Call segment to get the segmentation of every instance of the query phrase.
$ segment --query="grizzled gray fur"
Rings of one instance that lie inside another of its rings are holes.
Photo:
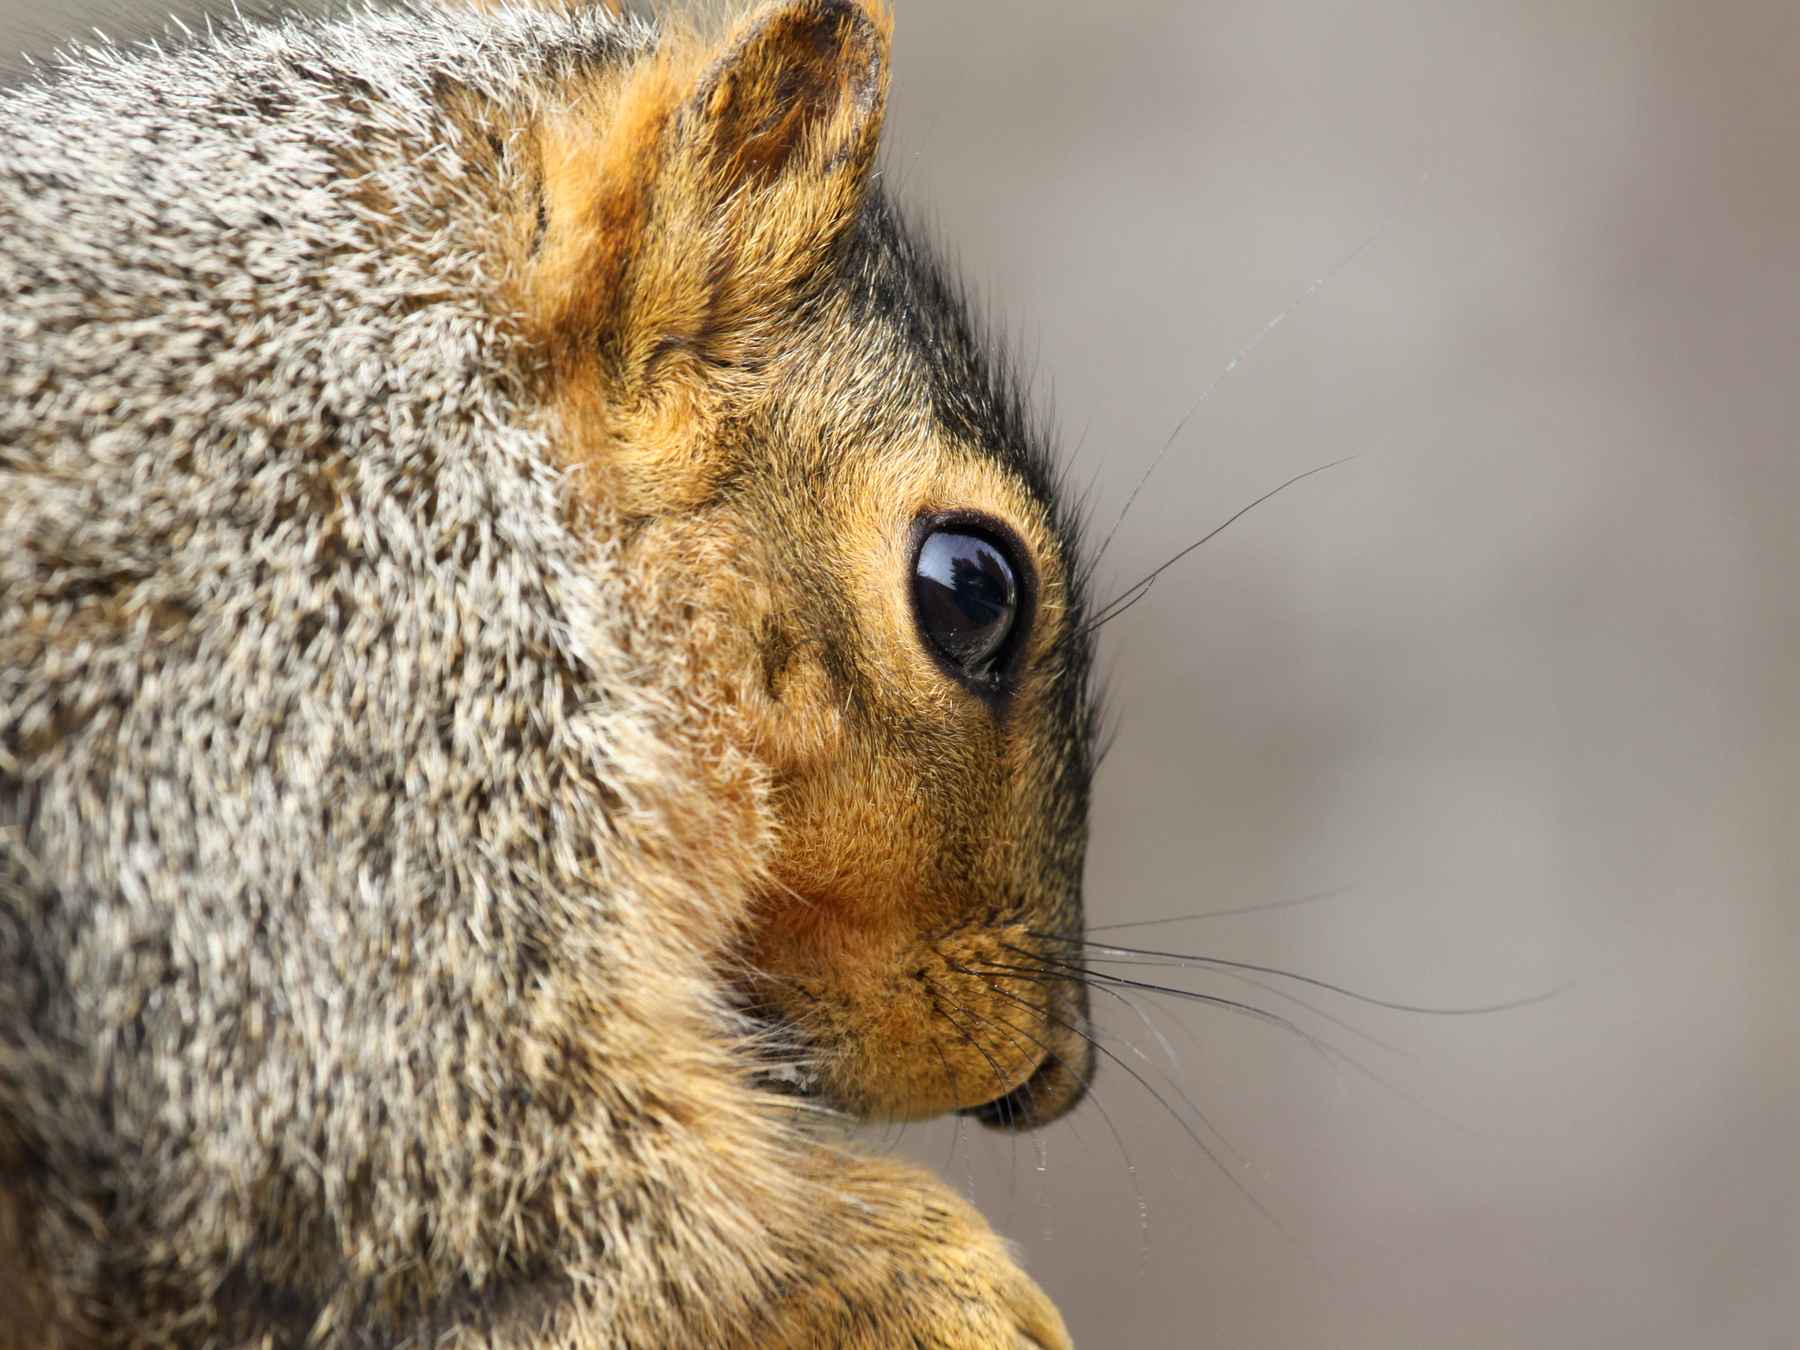
[[[555,914],[546,897],[595,894],[578,880],[608,828],[600,785],[630,782],[615,757],[654,755],[656,709],[632,702],[633,681],[598,665],[613,650],[600,549],[570,534],[532,415],[505,376],[524,360],[482,299],[492,291],[472,241],[457,236],[458,138],[431,95],[434,80],[506,88],[554,61],[643,40],[634,29],[408,14],[254,32],[169,56],[91,52],[54,84],[13,93],[0,111],[0,672],[0,1163],[35,1185],[37,1247],[108,1326],[114,1287],[213,1279],[220,1252],[267,1252],[229,1275],[247,1309],[287,1283],[351,1283],[423,1252],[426,1208],[472,1233],[470,1273],[509,1259],[506,1234],[489,1232],[522,1181],[510,1159],[480,1156],[483,1141],[505,1136],[553,1153],[555,1102],[475,1092],[517,1055],[510,1009],[530,1005],[547,941],[603,924],[605,913]],[[414,1148],[425,1118],[462,1122],[470,1153],[441,1158]],[[355,204],[365,192],[409,201],[410,236]],[[271,1224],[340,1226],[310,1243],[256,1229]],[[342,1263],[343,1271],[287,1269],[295,1259]]]

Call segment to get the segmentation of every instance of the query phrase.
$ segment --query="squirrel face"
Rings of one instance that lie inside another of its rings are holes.
[[[1076,534],[1020,402],[973,330],[961,298],[872,182],[887,72],[887,16],[843,0],[766,11],[718,48],[675,41],[532,118],[511,137],[514,238],[508,266],[541,349],[560,442],[590,504],[613,520],[649,604],[678,605],[691,620],[695,707],[716,723],[720,751],[755,763],[771,821],[761,901],[736,954],[743,997],[826,1102],[861,1115],[905,1119],[961,1108],[994,1125],[1038,1124],[1077,1102],[1092,1072],[1081,983],[1037,975],[1078,929],[1094,719]]]
[[[886,417],[877,398],[856,410],[851,375],[874,367],[875,352],[857,353],[800,408],[783,408],[763,438],[759,472],[734,513],[745,555],[758,559],[759,581],[744,590],[744,630],[758,634],[756,680],[743,696],[754,743],[773,771],[778,832],[770,885],[750,953],[758,993],[822,1058],[828,1096],[865,1113],[906,1117],[1006,1100],[982,1117],[1019,1123],[1049,1118],[1073,1104],[1088,1076],[1083,1006],[1065,995],[1077,986],[1013,977],[1023,967],[1041,969],[1045,936],[1079,928],[1088,769],[1084,644],[1067,532],[1033,473],[994,454],[975,429],[959,433],[917,407],[912,417]]]

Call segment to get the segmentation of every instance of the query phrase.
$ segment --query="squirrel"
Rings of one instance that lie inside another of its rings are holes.
[[[91,49],[0,99],[0,1272],[1,1342],[23,1345],[1066,1346],[1062,1318],[972,1206],[927,1172],[852,1150],[833,1122],[965,1113],[998,1128],[1031,1128],[1073,1108],[1093,1073],[1083,984],[1042,976],[1078,929],[1095,722],[1089,614],[1076,518],[1016,383],[945,269],[885,193],[877,163],[892,27],[883,0],[772,0],[711,33],[585,7],[400,7],[223,27],[177,46]]]

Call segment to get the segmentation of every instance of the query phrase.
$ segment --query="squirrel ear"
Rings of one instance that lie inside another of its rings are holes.
[[[835,178],[859,183],[873,157],[885,101],[890,22],[885,12],[874,13],[854,0],[796,0],[758,12],[706,73],[683,113],[680,136],[712,156],[720,171],[719,185],[727,189],[787,177],[811,180],[816,188]]]
[[[614,378],[633,383],[673,350],[725,362],[745,361],[771,335],[857,214],[876,151],[886,94],[891,21],[882,0],[785,0],[758,10],[712,51],[676,41],[629,74],[622,90],[603,100],[596,121],[546,129],[544,181],[549,226],[538,266],[540,315],[567,336],[598,343]]]

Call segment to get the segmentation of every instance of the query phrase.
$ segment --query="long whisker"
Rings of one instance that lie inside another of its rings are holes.
[[[1095,1095],[1092,1100],[1113,1137],[1125,1164],[1140,1216],[1141,1237],[1146,1258],[1148,1253],[1149,1228],[1148,1207],[1140,1186],[1134,1161],[1124,1142],[1123,1136],[1102,1103]],[[1008,1021],[958,1004],[968,1014],[992,1025],[999,1024],[1036,1045],[1047,1055],[1054,1056],[1055,1051],[1032,1035]],[[1038,1010],[1008,994],[984,978],[976,976],[993,991],[1025,1007],[1035,1015]],[[966,974],[976,974],[950,962],[951,968]],[[1046,1010],[1043,1015],[1067,1027]],[[1085,1037],[1086,1033],[1076,1028],[1070,1028],[1077,1034]],[[930,987],[934,993],[941,992],[935,984]]]
[[[1467,1129],[1467,1125],[1450,1117],[1354,1055],[1311,1032],[1293,1020],[1253,1005],[1213,995],[1140,981],[1089,970],[1048,959],[1051,964],[1062,966],[1062,972],[1038,971],[1040,980],[1077,981],[1099,990],[1116,983],[1143,992],[1163,995],[1230,1010],[1291,1032],[1331,1066],[1343,1065],[1398,1097],[1459,1128]],[[1233,976],[1231,971],[1215,972],[1237,978],[1277,996],[1284,996],[1284,991],[1263,986],[1245,976]],[[1309,1005],[1289,994],[1285,997],[1310,1009]],[[1347,1030],[1359,1032],[1347,1023],[1338,1023]],[[1328,1014],[1320,1013],[1329,1021],[1339,1022]],[[1013,978],[1031,978],[1022,974]]]
[[[961,1093],[955,1073],[937,1038],[933,1036],[927,1038],[940,1059],[950,1096],[953,1101],[961,1101]],[[951,1147],[946,1157],[945,1169],[948,1170],[954,1158],[956,1144],[961,1140],[961,1132],[959,1128],[952,1133]]]
[[[1298,1037],[1317,1053],[1325,1055],[1328,1049],[1319,1039],[1293,1020],[1253,1005],[1221,996],[1176,988],[1093,970],[1025,952],[1010,946],[1006,949],[1061,969],[1055,970],[1019,967],[993,962],[984,963],[986,968],[998,972],[1018,972],[1056,980],[1092,981],[1171,996],[1231,1011],[1282,1029]]]
[[[1378,1048],[1405,1059],[1416,1059],[1415,1053],[1405,1047],[1374,1034],[1296,994],[1237,971],[1221,969],[1212,973],[1231,979],[1303,1009],[1324,1021]]]
[[[1310,284],[1284,308],[1268,321],[1242,346],[1204,389],[1175,427],[1159,451],[1137,480],[1115,520],[1094,556],[1096,566],[1104,555],[1145,486],[1171,451],[1188,424],[1215,392],[1270,334],[1362,255],[1381,235],[1379,228],[1365,238]]]
[[[1140,1233],[1143,1257],[1147,1260],[1149,1247],[1149,1208],[1141,1188],[1134,1160],[1125,1144],[1123,1135],[1096,1094],[1089,1098],[1101,1115],[1119,1150],[1127,1171],[1129,1183],[1132,1188],[1140,1220]],[[1008,1021],[969,1010],[971,1014],[991,1023],[999,1021],[1011,1030],[1034,1042],[1048,1055],[1055,1055],[1054,1050]],[[951,963],[952,968],[966,974],[975,975],[993,991],[1024,1007],[1035,1015],[1040,1011],[1007,993],[976,973]],[[1097,1049],[1101,1049],[1082,1029],[1070,1027],[1045,1009],[1042,1015],[1088,1040]]]
[[[933,985],[928,990],[940,1014],[946,1018],[968,1044],[972,1046],[986,1060],[995,1079],[997,1092],[1004,1094],[1008,1089],[1008,1080],[996,1061],[979,1038],[956,1021],[942,1005],[940,991]],[[960,1011],[968,1014],[969,1010],[957,1004]]]
[[[1348,894],[1352,887],[1338,887],[1289,898],[1236,907],[1138,921],[1089,926],[1086,931],[1093,933],[1162,926],[1256,913],[1268,912],[1308,905]],[[1059,935],[1065,938],[1071,935]]]
[[[1261,964],[1152,949],[1124,947],[1035,932],[1029,935],[1040,939],[1087,947],[1090,952],[1116,953],[1127,958],[1158,958],[1171,965],[1195,968],[1229,969],[1271,976],[1319,988],[1371,1006],[1418,1015],[1451,1016],[1483,1015],[1513,1010],[1543,1002],[1565,991],[1568,985],[1560,985],[1536,994],[1486,1005],[1448,1006],[1419,1005],[1384,999],[1362,993],[1320,978]],[[1083,959],[1105,961],[1111,964],[1129,964],[1090,955]]]
[[[1405,1057],[1412,1057],[1411,1051],[1372,1033],[1287,990],[1259,980],[1227,966],[1208,963],[1206,967],[1210,973],[1234,980],[1299,1007],[1354,1036],[1391,1053]],[[1142,958],[1098,958],[1103,965],[1160,968],[1192,968],[1196,963]],[[1095,971],[1085,965],[1079,968],[1105,979],[1111,972]]]
[[[982,1014],[980,1010],[970,1008],[954,999],[940,986],[933,981],[927,984],[928,992],[934,1001],[941,998],[968,1016],[992,1025],[994,1020]],[[1016,1195],[1017,1171],[1017,1133],[1013,1131],[1011,1135],[1012,1145],[1012,1162],[1010,1177]],[[1027,1077],[1019,1086],[1023,1088],[1034,1113],[1036,1107],[1035,1094]],[[971,1036],[969,1041],[986,1056],[991,1067],[995,1063],[977,1040]],[[1008,1024],[1009,1029],[1038,1045],[1040,1049],[1044,1049],[1041,1043]],[[997,1085],[1001,1094],[1007,1093],[1006,1080],[1000,1079]],[[996,1066],[995,1071],[998,1080],[1000,1075]]]
[[[993,966],[978,968],[952,963],[952,968],[980,979],[996,994],[1036,1014],[1043,1016],[1086,1040],[1093,1048],[1106,1056],[1135,1079],[1183,1128],[1187,1128],[1180,1115],[1159,1091],[1101,1042],[1095,1031],[1076,1027],[1046,1010],[1040,1010],[1006,990],[985,972],[986,969],[1009,970],[1014,968]],[[1235,1155],[1237,1151],[1204,1113],[1188,1099],[1178,1084],[1171,1080],[1171,1084],[1193,1111],[1194,1115]],[[1041,974],[1034,979],[1028,976],[1006,975],[999,978],[1027,978],[1036,983],[1047,984],[1053,980],[1068,978]],[[1141,1059],[1147,1059],[1135,1045],[1121,1037],[1122,1043]],[[1124,1000],[1117,992],[1097,985],[1101,992],[1106,992]],[[1055,1053],[1046,1047],[1046,1053]]]
[[[1195,1117],[1233,1158],[1242,1165],[1250,1165],[1248,1158],[1192,1099],[1177,1076],[1180,1068],[1179,1059],[1168,1040],[1143,1011],[1122,992],[1102,984],[1089,984],[1090,988],[1113,998],[1133,1013],[1160,1047],[1170,1066],[1170,1072],[1165,1075],[1170,1086]],[[1130,1040],[1120,1037],[1120,1042],[1148,1066],[1149,1058]]]
[[[1259,506],[1305,479],[1355,459],[1356,455],[1348,455],[1298,473],[1257,497],[1196,540],[1180,550],[1104,606],[1099,614],[1081,630],[1082,636],[1091,633],[1125,612],[1147,596],[1157,579],[1164,573]]]
[[[1460,1131],[1474,1133],[1473,1127],[1448,1114],[1342,1048],[1313,1035],[1292,1020],[1251,1005],[1213,995],[1065,966],[1063,972],[1040,970],[1034,978],[1044,982],[1058,981],[1083,983],[1094,989],[1105,989],[1110,982],[1150,994],[1157,994],[1235,1011],[1292,1032],[1330,1064],[1344,1066],[1388,1092]],[[1284,993],[1228,971],[1217,971],[1222,975],[1237,978],[1280,997]],[[1034,979],[1031,974],[1011,974],[1009,978]],[[996,970],[1016,971],[1021,968],[995,965]],[[1344,1023],[1338,1023],[1354,1033],[1359,1029]],[[1311,1007],[1290,994],[1285,997]],[[1322,1013],[1329,1021],[1339,1021]]]
[[[1166,1076],[1170,1086],[1194,1115],[1225,1149],[1241,1162],[1247,1162],[1241,1152],[1188,1095],[1172,1071]],[[1161,1046],[1173,1070],[1179,1070],[1178,1060],[1167,1040],[1139,1009],[1118,991],[1096,983],[1089,986],[1116,999],[1135,1014]],[[994,992],[1033,1011],[1030,1005],[1014,997],[1002,988],[983,969],[951,963],[953,969],[979,978]],[[1046,974],[1035,977],[1010,974],[1000,977],[1022,979],[1040,985],[1066,981],[1067,977]],[[1069,1028],[1099,1050],[1106,1051],[1099,1041],[1101,1033],[1097,1026],[1086,1029]],[[1119,1035],[1117,1042],[1148,1066],[1154,1067],[1140,1048],[1127,1038]],[[1059,1019],[1051,1019],[1068,1028],[1068,1023]],[[1175,1114],[1166,1101],[1162,1105]],[[1046,1047],[1046,1053],[1055,1053]]]
[[[980,978],[997,994],[1085,1039],[1095,1049],[1124,1071],[1158,1102],[1208,1160],[1221,1172],[1250,1204],[1278,1231],[1287,1236],[1287,1230],[1243,1182],[1232,1168],[1228,1167],[1192,1126],[1147,1079],[1122,1058],[1090,1034],[1045,1009],[1039,1010],[1002,988],[995,980],[987,978],[977,971],[958,966],[963,972]],[[1208,1129],[1215,1128],[1207,1121]]]

